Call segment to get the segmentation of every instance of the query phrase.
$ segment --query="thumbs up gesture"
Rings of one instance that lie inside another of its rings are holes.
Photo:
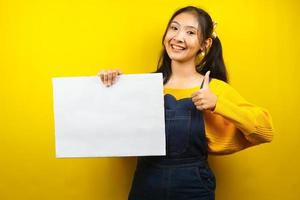
[[[197,91],[192,94],[192,100],[197,109],[202,111],[203,110],[209,110],[213,111],[216,105],[217,101],[217,96],[210,90],[209,85],[209,77],[210,71],[209,71],[205,74],[204,79],[203,88]]]

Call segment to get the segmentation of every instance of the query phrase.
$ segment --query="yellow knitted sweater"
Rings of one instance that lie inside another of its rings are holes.
[[[204,116],[206,136],[208,144],[208,150],[210,154],[230,154],[239,151],[248,147],[271,141],[273,138],[273,125],[270,113],[265,109],[257,106],[248,102],[234,89],[226,82],[212,78],[209,84],[210,90],[218,97],[214,111],[204,110],[203,112]],[[200,86],[192,88],[186,88],[182,89],[178,88],[170,88],[164,87],[164,94],[172,94],[177,100],[191,97],[192,93],[200,89]]]

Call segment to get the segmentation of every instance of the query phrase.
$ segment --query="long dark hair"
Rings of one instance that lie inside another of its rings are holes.
[[[223,58],[222,51],[222,46],[220,41],[218,37],[212,37],[213,29],[213,22],[209,14],[205,11],[203,9],[192,6],[188,6],[178,10],[174,13],[169,21],[166,29],[162,39],[162,46],[164,43],[165,37],[171,22],[178,15],[185,12],[192,13],[196,15],[198,20],[199,28],[202,32],[203,41],[210,37],[212,38],[212,44],[208,52],[200,62],[200,63],[195,66],[197,72],[203,75],[208,71],[210,71],[210,77],[218,79],[223,81],[228,82],[228,76],[227,72]],[[172,73],[171,68],[171,60],[166,51],[164,46],[163,47],[158,63],[156,72],[163,72],[164,84],[168,81]],[[198,54],[201,53],[199,49]]]

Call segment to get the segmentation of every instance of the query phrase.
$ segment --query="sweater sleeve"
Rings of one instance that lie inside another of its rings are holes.
[[[223,82],[222,92],[218,96],[216,107],[212,113],[220,115],[226,119],[230,122],[241,132],[245,138],[249,143],[247,146],[251,146],[263,143],[272,141],[273,137],[273,125],[270,113],[264,108],[259,107],[246,101],[240,94],[227,83]]]

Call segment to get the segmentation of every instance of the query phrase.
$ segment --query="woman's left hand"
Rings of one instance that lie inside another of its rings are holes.
[[[205,73],[204,79],[203,88],[192,94],[192,100],[197,109],[202,111],[203,110],[209,110],[213,111],[215,108],[217,101],[217,96],[210,90],[209,85],[209,77],[210,71],[209,71]]]

